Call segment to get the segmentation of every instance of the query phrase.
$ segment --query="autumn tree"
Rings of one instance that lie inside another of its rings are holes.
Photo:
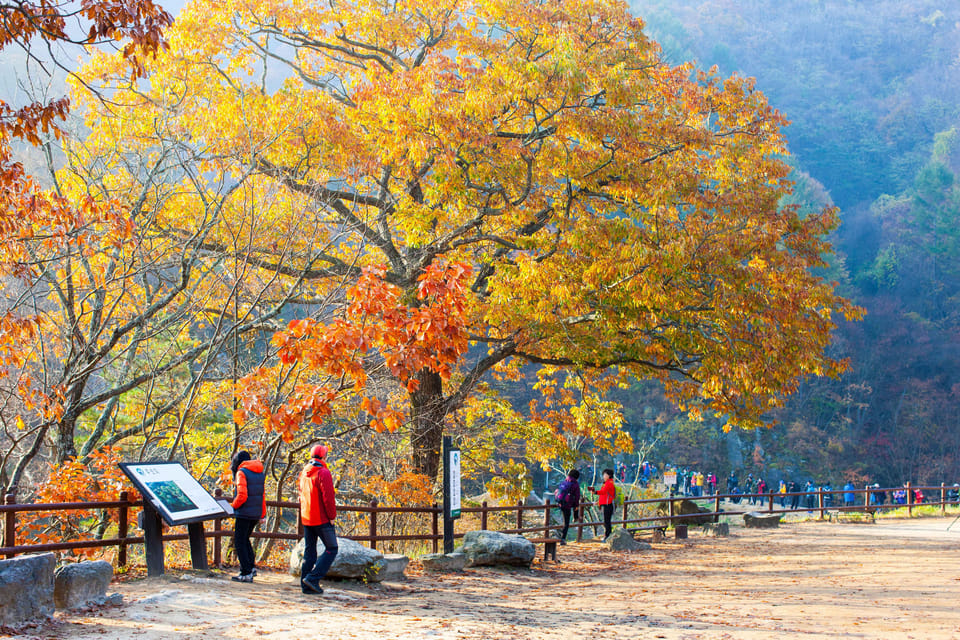
[[[87,219],[104,219],[110,216],[88,200],[72,201],[55,192],[43,191],[16,158],[12,145],[18,141],[36,146],[48,137],[63,137],[59,124],[65,118],[71,104],[65,96],[50,100],[17,105],[0,100],[0,267],[8,295],[18,296],[18,282],[30,260],[25,244],[40,235],[47,246],[63,244],[66,236]],[[17,0],[0,6],[0,50],[19,46],[40,70],[62,65],[63,46],[88,47],[112,44],[119,48],[127,76],[137,78],[143,73],[143,63],[162,48],[162,30],[171,23],[171,17],[151,0],[132,0],[124,3],[94,0],[80,4],[50,0],[31,2]],[[0,325],[1,375],[14,381],[4,386],[3,421],[5,451],[0,459],[0,487],[15,486],[25,465],[43,446],[45,431],[25,430],[25,424],[51,419],[57,411],[55,394],[28,389],[20,377],[30,358],[27,353],[35,341],[40,323],[38,309],[14,303],[6,305]]]
[[[231,185],[242,177],[283,197],[250,201],[265,228],[276,223],[288,245],[273,247],[269,235],[255,238],[252,253],[222,252],[245,268],[303,281],[305,299],[327,300],[325,305],[301,306],[287,329],[274,336],[265,366],[250,373],[240,387],[240,419],[262,419],[267,429],[292,440],[304,424],[322,422],[341,410],[366,418],[369,427],[407,434],[414,470],[433,476],[438,470],[441,433],[466,425],[490,376],[519,376],[524,364],[538,366],[542,386],[553,388],[524,416],[545,440],[573,433],[624,445],[617,417],[596,419],[606,391],[633,377],[659,379],[675,403],[692,414],[715,413],[729,426],[755,427],[805,375],[835,374],[843,365],[824,354],[837,312],[853,318],[859,312],[812,272],[831,249],[824,237],[838,222],[832,207],[804,215],[778,202],[790,191],[782,117],[748,79],[668,66],[625,4],[609,0],[556,3],[499,1],[370,3],[199,0],[185,9],[170,33],[170,50],[149,65],[150,81],[132,83],[117,76],[118,59],[101,56],[84,70],[85,81],[110,93],[111,104],[91,103],[89,145],[116,147],[118,155],[153,153],[143,141],[148,134],[190,143],[201,180]],[[288,234],[290,210],[314,231],[308,238]],[[145,183],[142,173],[124,173],[131,182]]]

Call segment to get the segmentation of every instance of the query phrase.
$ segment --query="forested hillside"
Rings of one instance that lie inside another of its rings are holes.
[[[891,483],[960,477],[956,452],[960,443],[960,286],[958,232],[960,197],[957,128],[960,124],[960,4],[938,1],[752,1],[634,0],[633,5],[672,62],[696,60],[699,66],[756,78],[758,87],[792,123],[786,130],[795,166],[802,170],[799,193],[818,201],[830,199],[841,208],[842,225],[835,239],[838,254],[833,263],[844,290],[869,313],[862,323],[842,324],[834,342],[835,356],[850,358],[851,370],[840,380],[810,379],[777,417],[782,423],[769,432],[723,436],[718,429],[697,430],[664,414],[659,427],[640,420],[649,434],[663,433],[661,454],[685,463],[724,468],[732,464],[789,475],[836,481],[842,476]],[[640,400],[635,415],[641,414],[657,404]]]

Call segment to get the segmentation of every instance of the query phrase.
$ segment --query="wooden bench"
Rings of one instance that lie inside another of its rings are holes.
[[[559,539],[546,537],[547,538],[527,538],[531,543],[544,545],[544,562],[551,558],[555,562],[559,562],[556,555]]]

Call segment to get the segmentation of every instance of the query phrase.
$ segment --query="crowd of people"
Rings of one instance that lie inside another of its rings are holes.
[[[868,495],[869,505],[893,505],[922,504],[928,499],[919,488],[911,488],[912,500],[908,500],[906,484],[896,489],[881,489],[879,484],[858,488],[850,481],[836,487],[831,483],[815,484],[811,479],[801,482],[783,479],[768,482],[759,474],[748,473],[742,480],[736,471],[732,471],[723,484],[713,472],[705,473],[700,470],[666,464],[662,469],[651,463],[645,461],[639,464],[616,463],[612,469],[613,479],[620,483],[635,483],[642,487],[654,482],[666,482],[671,496],[700,497],[722,494],[731,496],[729,500],[738,504],[744,501],[752,505],[765,504],[771,498],[783,509],[815,509],[820,508],[818,494],[823,491],[823,508],[848,507],[863,503],[864,495]],[[947,491],[947,501],[960,504],[960,484],[956,484]],[[593,467],[587,466],[588,477],[592,477]]]

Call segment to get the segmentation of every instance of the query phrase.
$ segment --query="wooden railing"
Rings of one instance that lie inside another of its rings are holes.
[[[720,516],[735,516],[759,510],[769,513],[816,512],[822,520],[827,511],[846,511],[875,512],[906,507],[909,517],[916,506],[914,491],[920,489],[925,497],[924,504],[938,506],[944,515],[948,504],[957,504],[957,500],[949,499],[946,485],[913,487],[909,483],[904,487],[825,491],[752,494],[720,494],[695,497],[681,496],[624,501],[612,524],[635,530],[692,522],[699,518],[714,519]],[[142,501],[132,499],[123,491],[117,501],[95,502],[17,504],[14,494],[8,494],[0,508],[4,523],[0,555],[10,558],[23,553],[117,547],[117,565],[127,566],[129,546],[143,544],[143,536],[130,535],[130,510],[142,506]],[[382,507],[374,499],[367,505],[338,505],[338,513],[366,514],[368,531],[364,534],[352,533],[343,536],[377,549],[378,543],[409,541],[430,543],[435,553],[442,539],[441,522],[442,509],[438,506]],[[87,540],[69,540],[46,543],[17,543],[18,512],[65,512],[118,509],[116,537]],[[478,507],[463,507],[461,514],[480,516],[479,528],[487,530],[491,514],[513,514],[516,526],[497,529],[505,533],[546,535],[558,529],[556,506],[547,499],[546,504],[501,506],[490,506],[485,502]],[[378,529],[379,516],[390,514],[420,514],[431,522],[430,530],[404,534],[387,534]],[[297,541],[303,533],[299,518],[299,503],[290,501],[267,501],[268,508],[276,509],[279,519],[285,510],[297,510],[296,531],[254,531],[253,538]],[[599,531],[604,523],[594,511],[595,503],[580,503],[571,525],[579,542],[583,539],[585,529]],[[214,519],[205,536],[213,542],[213,565],[222,565],[222,538],[232,536],[233,530],[224,528],[224,519]],[[677,514],[677,507],[682,500],[709,504],[710,508],[695,514]],[[797,495],[802,503],[808,496],[815,500],[813,507],[802,504],[795,509],[784,506],[777,507],[777,502],[789,500]],[[188,540],[188,533],[164,533],[163,541]],[[891,504],[893,492],[903,489],[907,497],[903,504]],[[884,504],[871,504],[871,494],[884,492],[889,500]],[[844,494],[853,493],[856,499],[855,504],[844,504]],[[538,518],[528,521],[525,516],[531,512],[541,512]],[[723,501],[735,509],[720,510]],[[732,499],[745,506],[740,510],[738,504],[728,504]],[[459,538],[465,534],[461,531],[454,535]]]

